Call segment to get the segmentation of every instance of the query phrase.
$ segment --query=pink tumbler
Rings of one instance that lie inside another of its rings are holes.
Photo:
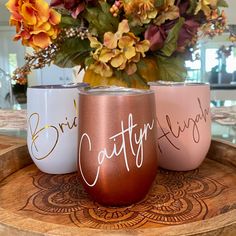
[[[200,83],[187,83],[165,82],[155,82],[150,84],[150,89],[155,91],[156,107],[157,133],[157,141],[159,156],[159,166],[166,169],[180,171],[186,171],[194,169],[200,166],[204,159],[208,151],[211,140],[211,128],[210,105],[210,89],[208,84]]]

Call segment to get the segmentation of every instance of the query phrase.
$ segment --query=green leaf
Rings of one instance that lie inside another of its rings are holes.
[[[112,15],[109,10],[110,9],[110,5],[106,2],[99,2],[100,6],[87,8],[84,16],[85,18],[89,23],[89,31],[101,37],[103,37],[104,33],[110,31],[110,32],[114,32],[117,30],[119,22],[117,18],[112,16]]]
[[[168,34],[167,39],[166,38],[164,46],[161,50],[162,53],[166,56],[171,56],[175,51],[177,47],[177,41],[179,36],[179,32],[184,22],[184,18],[182,17],[180,17],[178,21],[175,25],[170,31]]]
[[[183,57],[179,56],[165,57],[161,56],[157,56],[157,63],[159,71],[159,78],[160,80],[169,81],[175,81],[177,82],[184,81],[187,75],[187,72],[185,66],[185,61]]]
[[[144,60],[140,59],[140,60],[137,64],[138,71],[139,70],[145,68],[146,70],[147,66],[147,65]]]
[[[135,27],[131,26],[130,27],[130,31],[132,32],[137,36],[142,34],[146,29],[147,28],[143,25],[144,26],[133,26]]]
[[[166,0],[155,0],[154,3],[155,7],[160,7],[164,5],[165,1]]]
[[[70,38],[72,39],[68,39],[60,46],[60,50],[57,54],[54,60],[54,64],[58,65],[60,67],[73,67],[77,65],[81,65],[81,67],[85,67],[84,62],[87,57],[89,57],[90,53],[91,50],[89,41],[86,39],[87,40],[82,40],[79,38]]]
[[[140,76],[137,72],[132,75],[131,76],[132,79],[137,81],[137,84],[139,84],[148,88],[147,82],[143,79],[141,75]]]
[[[128,87],[131,87],[131,83],[130,78],[125,71],[115,70],[114,72],[114,76],[121,81],[125,82]]]
[[[79,19],[75,19],[70,16],[66,15],[62,15],[61,21],[60,23],[60,27],[63,28],[77,26],[79,26],[81,22],[80,21]]]
[[[226,1],[224,0],[218,0],[218,4],[217,2],[218,7],[228,7],[228,5]]]
[[[94,63],[94,59],[92,57],[88,57],[86,58],[85,59],[85,65],[86,67]]]
[[[187,11],[187,14],[192,14],[195,10],[197,6],[197,1],[195,0],[190,0],[190,5]]]

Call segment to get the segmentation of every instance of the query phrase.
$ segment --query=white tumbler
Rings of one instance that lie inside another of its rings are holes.
[[[43,172],[51,174],[64,174],[73,172],[77,170],[77,155],[78,133],[78,101],[79,97],[78,93],[78,89],[87,85],[80,82],[80,84],[64,85],[46,85],[29,87],[27,91],[27,144],[30,155],[33,161],[39,169]]]

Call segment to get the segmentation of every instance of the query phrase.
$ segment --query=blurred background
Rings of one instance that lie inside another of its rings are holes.
[[[0,0],[0,70],[0,108],[5,109],[21,109],[26,107],[26,90],[28,86],[43,84],[61,84],[80,81],[83,76],[83,72],[78,75],[79,68],[67,69],[62,69],[54,65],[34,71],[28,78],[28,85],[24,86],[15,84],[10,81],[10,78],[14,70],[18,67],[24,64],[24,54],[31,49],[29,49],[22,46],[20,42],[13,42],[12,39],[15,33],[15,27],[11,27],[8,25],[9,13],[5,7],[6,0]],[[231,105],[235,104],[236,96],[236,45],[229,41],[229,34],[225,33],[212,39],[208,38],[202,39],[198,42],[198,47],[193,56],[193,60],[186,61],[186,65],[188,72],[187,80],[197,82],[207,82],[211,83],[212,95],[212,106],[227,105]],[[236,33],[236,18],[234,10],[236,9],[236,0],[227,0],[229,8],[225,9],[230,29]]]

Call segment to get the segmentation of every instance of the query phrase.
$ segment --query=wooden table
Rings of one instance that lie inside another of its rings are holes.
[[[65,175],[50,175],[40,172],[31,161],[24,140],[12,137],[0,136],[0,235],[34,236],[41,235],[162,235],[236,235],[236,147],[227,143],[213,140],[208,155],[201,167],[193,171],[183,172],[176,172],[158,169],[155,182],[147,197],[140,202],[129,206],[117,208],[111,207],[104,207],[89,199],[78,181],[76,173]]]

